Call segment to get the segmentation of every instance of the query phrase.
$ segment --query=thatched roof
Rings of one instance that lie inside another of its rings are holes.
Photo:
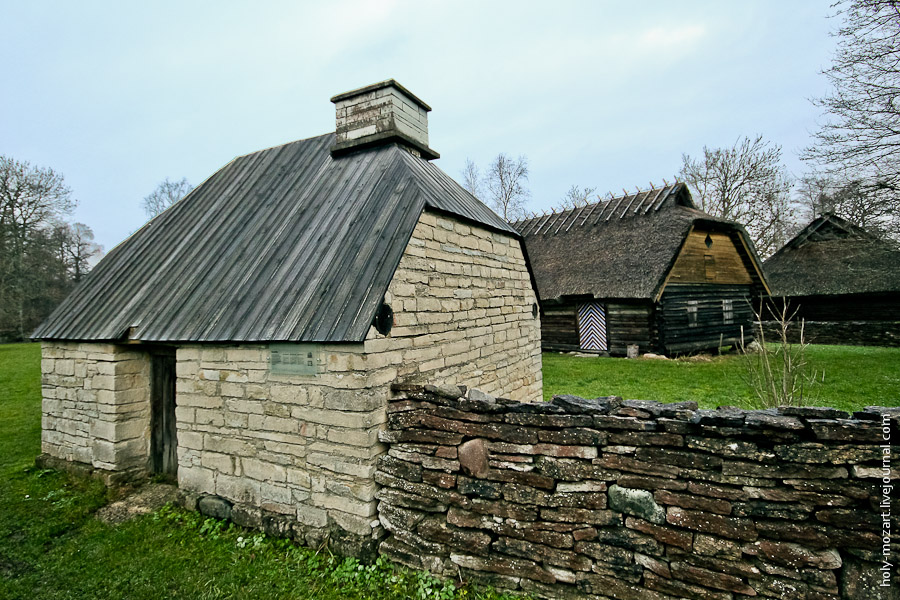
[[[827,213],[814,220],[797,235],[763,264],[774,296],[797,296],[892,292],[900,291],[900,248],[833,214]]]
[[[655,299],[685,240],[692,227],[702,225],[741,236],[748,248],[753,248],[741,225],[714,217],[696,209],[688,189],[683,183],[673,185],[621,197],[562,212],[522,220],[512,224],[523,236],[542,302],[558,300],[565,296],[588,295],[596,298]]]
[[[106,255],[75,290],[31,336],[44,339],[105,340],[133,339],[150,342],[363,341],[422,211],[430,209],[454,215],[512,237],[517,232],[434,165],[390,143],[334,158],[334,133],[274,147],[237,158]]]

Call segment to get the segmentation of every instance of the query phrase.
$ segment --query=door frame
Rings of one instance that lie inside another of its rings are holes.
[[[176,348],[167,346],[158,346],[148,350],[150,358],[150,432],[148,469],[152,474],[174,479],[177,477],[177,424],[175,412],[176,402]]]

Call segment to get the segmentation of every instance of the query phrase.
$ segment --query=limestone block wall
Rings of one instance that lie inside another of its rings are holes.
[[[522,400],[541,399],[539,320],[534,316],[535,296],[518,241],[446,217],[425,213],[416,228],[385,298],[394,310],[395,325],[387,337],[372,329],[363,344],[319,344],[322,367],[318,375],[279,375],[270,370],[271,348],[266,344],[233,346],[183,345],[177,349],[176,412],[180,487],[199,495],[215,495],[232,503],[230,517],[243,525],[293,530],[291,534],[308,543],[317,543],[327,531],[334,537],[348,533],[371,546],[383,534],[376,513],[374,473],[377,459],[385,450],[376,437],[385,424],[391,382],[429,380],[475,386]],[[359,554],[366,549],[357,547],[344,550]]]
[[[389,447],[377,470],[379,517],[389,534],[378,550],[393,560],[455,579],[477,580],[544,598],[613,598],[619,600],[645,600],[765,598],[819,600],[894,598],[900,585],[895,559],[900,549],[893,532],[900,526],[894,492],[900,408],[869,407],[852,415],[830,408],[785,408],[764,411],[698,410],[695,402],[671,404],[604,398],[590,400],[560,395],[548,403],[519,403],[443,386],[398,386],[396,398],[388,405],[388,428],[380,437]]]
[[[385,419],[386,387],[393,376],[392,368],[353,370],[363,360],[361,344],[320,347],[326,370],[315,376],[281,375],[271,373],[269,345],[217,346],[196,345],[179,347],[176,356],[176,409],[179,487],[187,491],[221,497],[233,504],[231,518],[242,525],[260,527],[272,518],[288,531],[297,523],[296,535],[308,543],[317,543],[328,529],[338,528],[364,539],[376,538],[374,460],[384,449],[377,441],[377,431]]]
[[[395,313],[395,326],[388,339],[373,335],[366,341],[365,353],[383,354],[376,361],[389,360],[395,368],[399,380],[459,384],[522,401],[538,401],[542,399],[540,324],[536,311],[536,298],[519,240],[447,216],[425,212],[416,227],[398,267],[386,298]]]
[[[148,459],[150,410],[149,401],[150,362],[148,355],[131,347],[110,344],[45,341],[42,345],[42,452],[49,457],[90,465],[94,468],[116,472],[145,469]]]

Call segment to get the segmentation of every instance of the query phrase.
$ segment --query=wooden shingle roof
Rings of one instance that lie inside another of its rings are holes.
[[[900,292],[900,249],[894,244],[878,237],[834,214],[827,213],[815,219],[764,263],[764,268],[775,296],[800,296],[869,293]]]
[[[434,165],[394,145],[375,147],[333,159],[334,133],[249,154],[233,160],[185,197],[112,250],[32,335],[35,339],[120,340],[127,338],[150,342],[363,341],[420,215],[425,208],[448,213],[516,237],[517,232]]]
[[[692,227],[702,225],[741,237],[755,258],[755,253],[743,227],[733,222],[713,217],[696,209],[688,189],[682,182],[673,185],[624,196],[553,214],[538,216],[513,223],[514,227],[522,234],[542,302],[559,300],[566,296],[591,296],[596,298],[647,299],[655,298]]]

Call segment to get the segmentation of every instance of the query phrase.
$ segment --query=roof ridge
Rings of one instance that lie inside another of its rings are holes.
[[[248,157],[264,152],[303,142],[308,142],[317,139],[335,135],[334,131],[329,133],[321,134],[299,139],[277,144],[244,154],[235,156],[232,160]]]
[[[574,226],[583,226],[595,213],[594,226],[602,220],[623,219],[632,216],[643,216],[660,210],[665,204],[666,200],[675,196],[682,190],[686,190],[686,185],[681,181],[660,187],[643,190],[638,190],[634,193],[604,199],[559,211],[551,209],[551,213],[538,214],[534,213],[531,217],[516,220],[510,224],[524,235],[550,232],[554,234],[560,231],[567,231]],[[539,227],[534,225],[540,221]]]

